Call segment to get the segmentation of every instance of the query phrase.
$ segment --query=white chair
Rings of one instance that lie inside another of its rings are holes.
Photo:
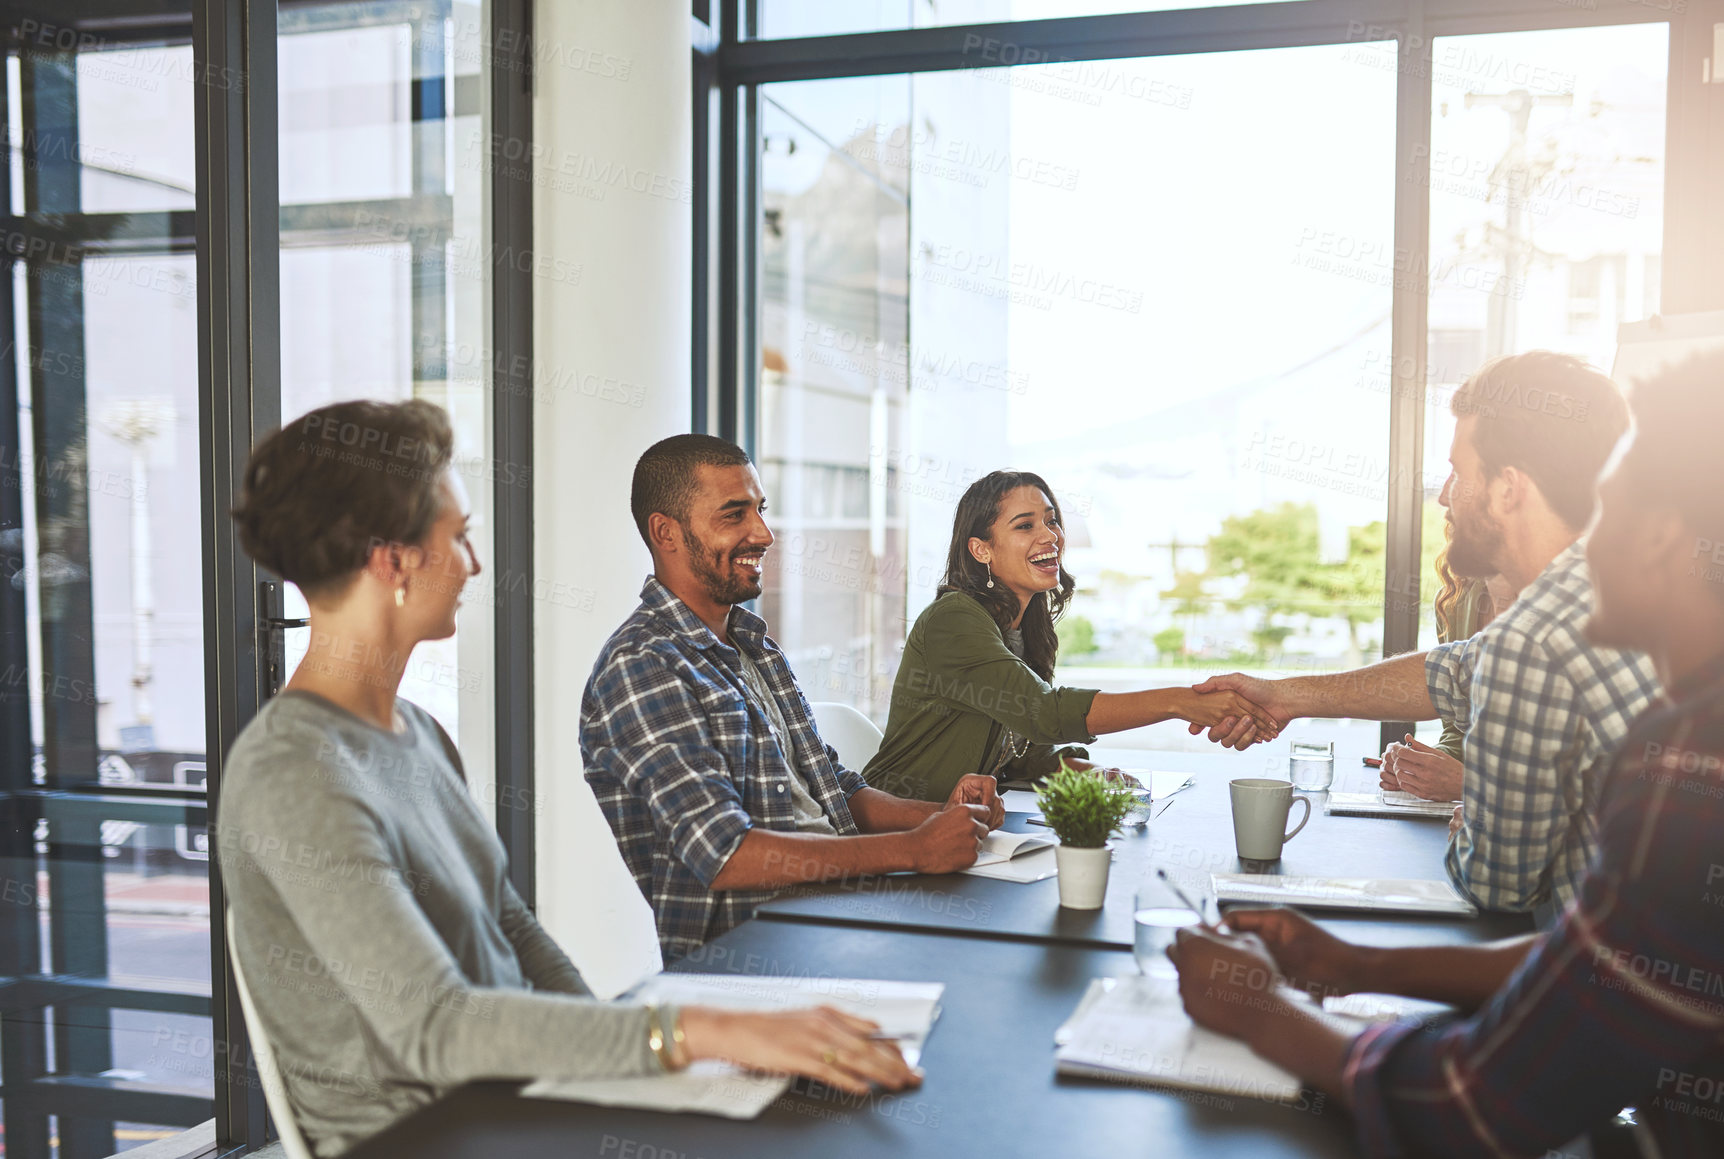
[[[282,1149],[287,1159],[314,1159],[313,1154],[297,1126],[273,1049],[256,1010],[237,955],[234,951],[234,922],[231,910],[226,913],[226,933],[235,984],[252,1048],[253,1059],[264,1093],[267,1106],[275,1126]]]
[[[841,762],[850,769],[860,771],[877,752],[883,739],[883,733],[866,715],[850,705],[836,702],[817,702],[810,705],[818,729],[824,741],[836,751]]]

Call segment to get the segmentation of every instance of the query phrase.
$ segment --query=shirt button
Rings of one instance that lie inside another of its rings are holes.
[[[782,784],[777,786],[777,792],[782,793],[786,791],[786,787]]]

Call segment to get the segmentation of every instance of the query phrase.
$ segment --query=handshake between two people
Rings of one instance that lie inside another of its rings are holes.
[[[1207,734],[1208,739],[1227,748],[1243,750],[1256,743],[1271,740],[1299,713],[1293,710],[1288,697],[1277,688],[1279,682],[1237,673],[1212,677],[1192,687],[1188,710],[1181,710],[1179,716],[1187,721],[1191,735]]]

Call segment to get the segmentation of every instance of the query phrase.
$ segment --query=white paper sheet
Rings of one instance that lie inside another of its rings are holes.
[[[916,1065],[939,1010],[944,984],[826,977],[702,974],[660,974],[641,983],[628,994],[630,1001],[684,1005],[700,1005],[730,1010],[779,1011],[826,1004],[879,1024],[881,1036],[894,1039],[911,1067]],[[680,1073],[632,1079],[594,1080],[543,1078],[522,1090],[527,1096],[661,1111],[703,1113],[738,1119],[754,1118],[789,1088],[790,1077],[756,1075],[718,1062],[700,1062]]]
[[[1216,874],[1211,875],[1217,902],[1289,905],[1323,909],[1476,916],[1477,908],[1458,895],[1446,881],[1403,879],[1359,879],[1260,874]]]
[[[585,1080],[546,1078],[524,1087],[523,1096],[667,1112],[700,1113],[736,1119],[753,1119],[787,1090],[792,1080],[787,1076],[773,1076],[748,1073],[718,1062],[700,1062],[679,1073],[629,1079]]]

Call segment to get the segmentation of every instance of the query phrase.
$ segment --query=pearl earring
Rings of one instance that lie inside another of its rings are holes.
[[[406,600],[406,587],[404,583],[395,590],[395,603],[398,608],[404,607]]]
[[[984,561],[985,568],[987,568],[988,577],[986,587],[990,589],[994,588],[995,584],[991,572],[991,565],[986,561]]]

